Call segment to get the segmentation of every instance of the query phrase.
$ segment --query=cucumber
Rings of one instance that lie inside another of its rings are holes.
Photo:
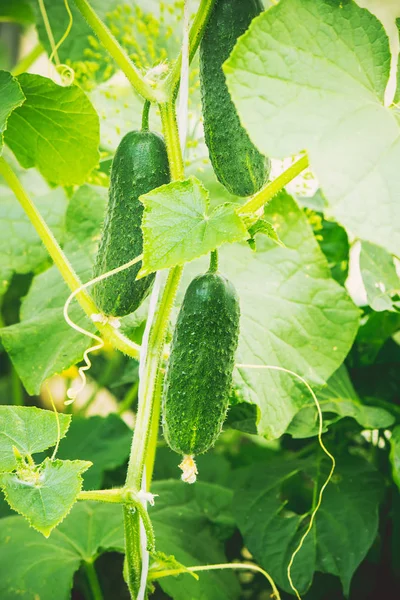
[[[192,280],[186,291],[175,328],[164,385],[162,401],[162,416],[164,436],[171,449],[187,458],[206,452],[215,442],[220,433],[226,416],[231,388],[235,354],[238,341],[240,312],[238,295],[232,283],[219,273],[209,271]]]
[[[222,66],[229,56],[239,36],[245,33],[254,17],[264,10],[261,0],[216,0],[213,10],[200,45],[200,76],[205,139],[214,171],[219,181],[233,194],[240,196],[248,196],[257,192],[268,179],[270,168],[270,161],[260,153],[250,140],[246,130],[242,126],[227,87]]]
[[[141,227],[143,207],[138,197],[164,184],[168,183],[170,179],[167,152],[163,138],[156,133],[146,130],[130,132],[124,136],[118,147],[112,163],[110,181],[109,200],[102,235],[94,267],[94,278],[126,263],[142,253],[143,243]],[[141,261],[131,267],[93,285],[93,294],[96,304],[104,314],[120,317],[135,312],[149,292],[155,275],[150,275],[137,281],[135,279],[141,267]]]

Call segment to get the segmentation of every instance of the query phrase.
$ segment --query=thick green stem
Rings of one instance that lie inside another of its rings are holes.
[[[211,252],[210,258],[210,262],[209,271],[213,273],[216,273],[218,270],[218,250],[215,250]]]
[[[24,406],[24,394],[23,389],[20,378],[19,378],[18,374],[12,365],[11,374],[12,396],[13,405],[18,406]]]
[[[155,313],[149,336],[147,353],[140,387],[144,392],[139,394],[139,403],[126,480],[126,487],[135,490],[139,491],[142,485],[143,474],[148,452],[153,455],[149,466],[152,472],[155,452],[154,430],[159,421],[160,391],[160,370],[169,318],[182,273],[182,266],[176,266],[170,270],[167,279],[160,302]],[[140,588],[141,574],[140,520],[137,511],[132,511],[127,505],[124,509],[124,518],[126,553],[126,575],[132,598],[136,598]],[[163,128],[163,132],[166,143],[172,180],[184,179],[184,171],[174,104],[171,102],[160,105],[160,110]]]
[[[110,503],[120,503],[120,504],[125,502],[125,489],[116,488],[115,489],[101,490],[97,490],[81,491],[78,495],[78,500],[87,501],[94,501]]]
[[[27,54],[22,58],[12,70],[11,72],[13,76],[17,76],[27,71],[32,64],[43,54],[44,50],[41,44],[39,43]]]
[[[150,489],[153,473],[158,439],[160,420],[161,399],[163,382],[163,372],[159,369],[153,401],[153,410],[150,428],[150,432],[148,444],[148,449],[145,462],[146,476],[146,483],[147,489]]]
[[[270,200],[290,182],[309,166],[308,156],[303,156],[274,180],[249,199],[245,204],[237,208],[238,215],[252,214],[261,208]]]
[[[148,131],[149,129],[149,114],[151,105],[150,101],[146,100],[143,107],[142,118],[142,125],[141,127],[142,131]]]
[[[144,79],[139,71],[132,62],[126,52],[115,38],[107,27],[92,8],[86,0],[74,0],[77,7],[105,48],[109,53],[135,89],[141,96],[153,102],[161,101],[165,98],[164,94],[155,89]]]
[[[84,568],[87,578],[91,592],[93,600],[103,600],[103,596],[99,581],[95,567],[92,562],[84,562]]]
[[[35,228],[43,243],[54,262],[71,291],[74,291],[82,285],[72,266],[63,252],[54,236],[23,187],[12,169],[4,159],[0,156],[0,172],[20,203],[32,224]],[[97,327],[102,334],[104,339],[109,342],[116,348],[128,355],[135,358],[139,357],[140,347],[110,325],[97,323]],[[76,297],[82,308],[89,317],[100,312],[86,290],[82,290]]]
[[[195,55],[203,34],[213,7],[216,0],[201,0],[199,8],[197,12],[189,33],[189,63],[191,62]],[[175,62],[171,71],[164,84],[169,93],[169,97],[174,97],[177,91],[179,85],[182,60],[182,53],[181,51]]]

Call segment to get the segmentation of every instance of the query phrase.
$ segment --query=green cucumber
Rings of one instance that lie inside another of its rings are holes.
[[[170,178],[167,152],[163,138],[156,133],[146,130],[130,132],[124,136],[118,147],[112,163],[110,181],[109,200],[102,235],[93,273],[95,277],[123,265],[142,253],[143,241],[141,226],[143,210],[139,197],[164,184],[168,183]],[[123,316],[135,311],[150,291],[154,278],[153,274],[136,281],[136,277],[141,267],[141,261],[125,270],[94,284],[93,295],[98,308],[106,315]]]
[[[209,271],[192,280],[186,291],[175,328],[164,385],[162,401],[162,415],[164,436],[171,449],[180,454],[189,457],[206,452],[215,442],[221,431],[227,412],[237,345],[238,341],[240,312],[238,295],[232,283],[219,273]]]
[[[227,87],[222,66],[229,56],[239,36],[245,33],[251,22],[263,9],[262,0],[216,0],[200,46],[200,76],[203,112],[205,139],[214,171],[219,181],[233,194],[240,196],[249,196],[257,192],[264,184],[268,178],[270,169],[270,161],[260,153],[250,140],[246,130],[242,126]]]

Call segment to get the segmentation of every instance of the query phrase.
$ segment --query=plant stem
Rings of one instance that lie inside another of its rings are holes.
[[[191,62],[195,55],[203,34],[213,7],[216,0],[201,0],[200,5],[197,12],[189,33],[189,63]],[[182,50],[178,56],[169,75],[165,81],[165,86],[169,93],[169,97],[175,97],[179,85],[182,60]]]
[[[17,76],[27,71],[32,64],[41,56],[44,51],[42,46],[39,42],[30,52],[23,57],[19,61],[12,70],[11,72],[13,76]]]
[[[146,480],[147,489],[150,489],[153,474],[158,438],[160,419],[161,398],[163,382],[163,374],[161,370],[159,370],[153,399],[153,410],[150,428],[150,432],[148,444],[148,449],[145,460]]]
[[[164,93],[161,94],[146,81],[130,59],[129,56],[86,0],[74,0],[77,7],[105,48],[109,53],[135,89],[142,97],[153,102],[165,100]]]
[[[148,452],[150,451],[149,467],[153,468],[155,451],[154,430],[159,421],[159,399],[161,391],[160,382],[160,370],[165,340],[170,314],[183,269],[180,265],[170,269],[161,299],[155,313],[149,336],[148,347],[141,384],[143,395],[139,394],[137,418],[133,437],[125,487],[138,491],[141,489],[144,469]],[[132,511],[129,506],[124,506],[124,519],[126,554],[126,568],[128,584],[132,598],[136,598],[140,588],[141,574],[141,557],[140,520],[137,511]],[[172,180],[182,179],[184,175],[183,161],[181,151],[174,102],[160,104],[160,111],[168,155],[171,176]]]
[[[309,166],[308,156],[304,155],[274,180],[249,199],[244,205],[238,207],[237,212],[240,216],[254,213],[265,205],[270,200],[290,182]]]
[[[87,578],[92,595],[93,600],[103,600],[103,596],[99,581],[95,567],[93,562],[88,562],[84,561],[84,568]]]
[[[145,100],[143,108],[142,117],[142,123],[141,127],[142,131],[148,131],[149,129],[149,114],[151,105],[150,101],[146,100]]]
[[[125,502],[124,489],[116,488],[117,489],[99,490],[81,491],[78,495],[78,500],[87,501],[96,501],[110,503],[120,503],[120,504]]]
[[[54,236],[23,187],[14,172],[5,160],[0,156],[0,172],[20,203],[32,224],[35,228],[47,250],[69,288],[73,291],[80,287],[81,283],[72,266],[60,247]],[[140,347],[110,325],[97,323],[96,326],[102,334],[104,339],[109,342],[116,348],[128,355],[136,359],[139,355]],[[82,308],[89,317],[92,315],[100,312],[86,290],[82,290],[76,297]]]
[[[216,273],[218,270],[218,250],[215,250],[211,252],[210,261],[209,271],[212,273]]]

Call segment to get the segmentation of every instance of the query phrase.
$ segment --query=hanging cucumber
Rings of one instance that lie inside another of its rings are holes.
[[[235,354],[238,342],[240,309],[238,296],[234,287],[224,276],[211,270],[216,267],[213,259],[209,271],[195,278],[188,287],[179,313],[174,333],[164,386],[162,404],[163,429],[165,438],[171,449],[184,456],[181,467],[184,472],[182,478],[190,483],[194,481],[196,472],[193,456],[207,451],[215,442],[221,431],[227,412]]]
[[[238,196],[248,196],[257,192],[264,184],[268,178],[270,169],[270,161],[260,153],[251,141],[246,131],[242,126],[227,87],[222,66],[229,56],[239,36],[245,33],[251,22],[263,9],[262,0],[216,0],[212,13],[200,46],[200,73],[205,139],[214,171],[219,181],[232,193]]]
[[[94,268],[94,277],[121,266],[141,254],[143,246],[141,226],[143,210],[139,197],[164,184],[169,182],[169,168],[166,148],[162,137],[156,133],[143,129],[139,131],[132,131],[125,135],[118,147],[112,163],[108,205],[100,244]],[[93,293],[96,304],[105,315],[122,316],[135,312],[149,292],[154,279],[154,274],[136,281],[136,277],[141,267],[141,261],[131,267],[95,284]],[[144,112],[144,123],[147,123],[148,111],[146,106]]]

